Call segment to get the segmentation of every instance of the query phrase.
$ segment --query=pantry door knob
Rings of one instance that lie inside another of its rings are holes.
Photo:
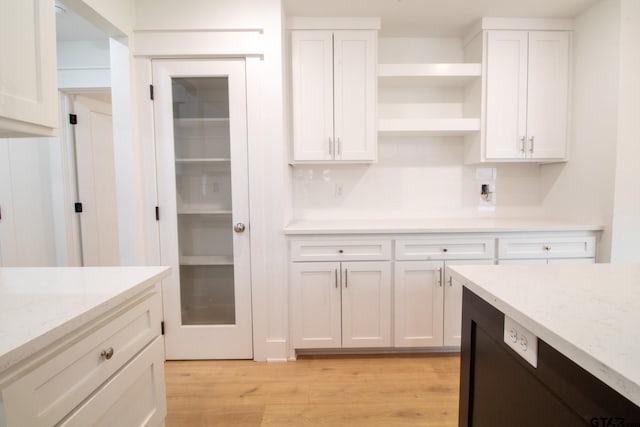
[[[234,225],[234,231],[238,233],[240,233],[244,232],[246,228],[244,223],[238,223]]]

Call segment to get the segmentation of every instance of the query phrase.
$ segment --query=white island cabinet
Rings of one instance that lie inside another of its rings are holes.
[[[170,273],[168,267],[86,267],[82,268],[0,268],[0,426],[96,426],[163,426],[166,413],[166,396],[164,382],[164,341],[161,333],[162,313],[159,281]]]
[[[58,125],[57,104],[55,25],[54,1],[47,0],[7,0],[2,3],[3,11],[0,17],[0,55],[2,61],[0,68],[0,137],[45,136],[53,136]]]

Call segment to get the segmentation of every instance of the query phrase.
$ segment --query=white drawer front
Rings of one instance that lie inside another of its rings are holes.
[[[537,238],[500,238],[498,246],[498,257],[501,259],[548,258],[590,258],[595,257],[595,236],[583,236],[581,237],[559,237]]]
[[[138,303],[96,325],[96,329],[79,335],[78,340],[48,356],[50,359],[5,389],[2,396],[5,401],[6,417],[17,425],[48,426],[56,424],[157,336],[160,334],[161,311],[161,298],[159,293],[154,293]],[[108,359],[100,353],[104,351],[108,353],[113,348],[113,355]]]
[[[291,261],[326,261],[379,260],[390,260],[391,256],[391,244],[389,240],[333,241],[293,240],[291,243]]]
[[[164,377],[164,355],[162,338],[158,337],[153,343],[126,365],[122,371],[108,382],[93,396],[67,419],[61,423],[61,427],[83,426],[106,427],[118,426],[123,427],[158,426],[163,424],[166,414],[166,407]]]
[[[437,260],[460,259],[493,259],[495,250],[495,238],[466,238],[464,239],[426,239],[400,240],[396,241],[396,260]]]

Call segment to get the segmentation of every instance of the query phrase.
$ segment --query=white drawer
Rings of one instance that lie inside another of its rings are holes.
[[[595,257],[595,236],[582,236],[580,237],[549,237],[517,238],[500,238],[498,245],[498,258],[503,259],[547,258],[591,258]]]
[[[164,379],[164,363],[163,338],[157,337],[155,341],[126,365],[123,370],[110,380],[76,411],[61,423],[60,427],[84,426],[105,427],[117,426],[121,427],[162,426],[166,415],[166,407]]]
[[[293,240],[291,243],[291,261],[349,261],[372,260],[390,260],[391,256],[391,242],[388,240],[363,240],[353,241],[349,240],[343,241],[332,240],[328,241],[318,240]]]
[[[79,333],[65,345],[46,355],[42,364],[3,390],[2,395],[8,425],[50,426],[56,424],[148,344],[160,334],[161,310],[161,298],[159,293],[150,293],[145,298],[110,315]],[[101,353],[113,348],[113,354],[109,359]]]
[[[464,238],[458,239],[450,238],[444,239],[430,238],[426,239],[396,240],[396,244],[395,255],[397,260],[437,260],[460,259],[493,259],[495,251],[495,238]]]

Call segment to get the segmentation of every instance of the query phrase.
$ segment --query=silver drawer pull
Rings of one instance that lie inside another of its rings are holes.
[[[107,360],[109,360],[113,357],[114,351],[115,350],[111,347],[109,347],[109,348],[102,351],[100,355],[101,355],[101,357]]]

